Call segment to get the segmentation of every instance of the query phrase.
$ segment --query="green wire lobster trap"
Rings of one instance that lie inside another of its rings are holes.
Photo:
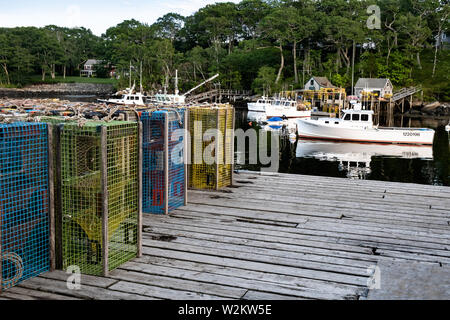
[[[62,234],[62,267],[66,269],[71,266],[78,266],[83,274],[105,275],[122,264],[141,254],[141,242],[140,163],[141,143],[139,125],[134,122],[115,121],[109,122],[89,121],[81,125],[74,123],[63,124],[60,133],[60,154]]]
[[[234,142],[234,108],[229,105],[218,105],[220,106],[190,107],[187,109],[188,115],[189,130],[191,138],[190,149],[189,172],[188,179],[190,188],[197,189],[220,189],[232,185],[233,176]]]

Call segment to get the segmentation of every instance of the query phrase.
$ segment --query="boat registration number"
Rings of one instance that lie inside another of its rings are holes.
[[[418,132],[404,132],[403,135],[406,136],[412,136],[419,137],[420,135],[420,133]]]

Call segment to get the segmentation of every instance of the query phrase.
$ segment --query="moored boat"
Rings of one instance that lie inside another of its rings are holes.
[[[298,103],[297,101],[283,98],[279,99],[270,99],[263,97],[254,103],[248,103],[248,107],[249,115],[255,113],[260,113],[263,118],[268,119],[275,117],[279,117],[287,119],[310,118],[311,116],[311,110],[307,110],[306,107]]]
[[[135,86],[131,87],[133,88],[128,88],[120,92],[118,92],[110,98],[105,100],[99,98],[98,101],[103,103],[115,105],[139,106],[146,106],[148,97],[141,92],[135,92]]]
[[[435,130],[424,128],[399,128],[381,127],[373,126],[373,111],[367,110],[342,110],[343,114],[342,118],[297,119],[297,124],[298,136],[302,138],[341,141],[348,142],[379,143],[386,144],[403,144],[432,145],[434,140]]]

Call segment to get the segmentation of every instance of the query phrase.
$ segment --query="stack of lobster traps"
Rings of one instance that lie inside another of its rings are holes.
[[[219,189],[232,185],[234,138],[234,110],[230,105],[159,107],[141,109],[114,107],[108,109],[102,106],[91,108],[84,106],[67,108],[61,105],[54,110],[34,107],[33,113],[18,113],[4,109],[0,119],[0,290],[6,289],[49,270],[78,267],[82,274],[106,275],[126,262],[142,255],[142,213],[167,214],[187,204],[187,189]]]

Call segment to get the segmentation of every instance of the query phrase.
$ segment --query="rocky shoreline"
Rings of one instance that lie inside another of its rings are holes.
[[[58,98],[62,96],[92,96],[103,97],[114,93],[116,88],[111,84],[80,83],[61,83],[57,84],[43,84],[30,86],[18,89],[14,88],[0,88],[0,98]]]

